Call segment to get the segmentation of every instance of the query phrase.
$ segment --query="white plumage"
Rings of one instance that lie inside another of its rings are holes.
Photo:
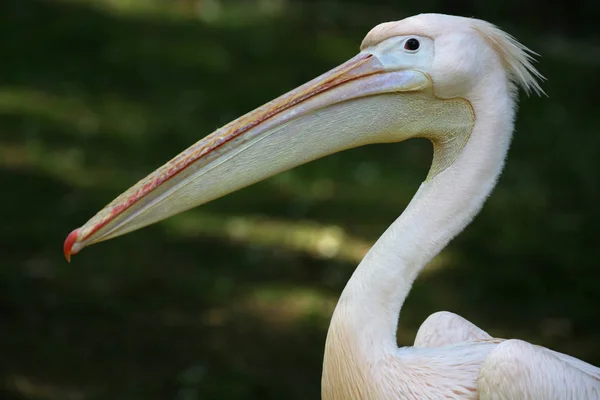
[[[485,332],[461,317],[445,312],[431,315],[419,330],[414,347],[398,348],[396,342],[397,316],[414,280],[426,263],[466,226],[480,209],[500,174],[511,138],[516,107],[514,94],[518,85],[541,92],[536,78],[540,77],[531,64],[527,49],[503,32],[484,21],[441,15],[428,14],[378,26],[365,39],[363,47],[373,46],[395,35],[420,35],[434,38],[435,56],[429,71],[437,96],[466,98],[474,108],[475,122],[469,139],[458,158],[446,169],[423,184],[405,211],[382,236],[357,269],[345,289],[333,317],[327,340],[322,385],[322,396],[324,400],[361,399],[540,399],[600,399],[600,369],[578,360],[522,341],[493,339]]]

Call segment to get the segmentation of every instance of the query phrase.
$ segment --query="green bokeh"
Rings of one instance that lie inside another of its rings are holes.
[[[495,336],[522,338],[600,365],[600,281],[598,228],[600,224],[600,114],[597,110],[600,43],[594,16],[600,9],[596,2],[554,4],[516,1],[401,1],[186,0],[63,1],[3,0],[0,4],[0,348],[1,397],[9,399],[318,399],[323,349],[331,309],[362,253],[402,211],[426,174],[432,154],[426,141],[370,146],[341,153],[295,169],[157,225],[90,248],[67,264],[61,255],[64,237],[125,189],[184,148],[221,125],[325,71],[354,55],[364,34],[377,23],[429,11],[476,16],[498,24],[542,55],[538,68],[549,79],[543,86],[549,98],[522,97],[516,131],[505,172],[478,219],[433,262],[416,284],[401,314],[399,343],[409,345],[425,316],[442,309],[459,313]]]

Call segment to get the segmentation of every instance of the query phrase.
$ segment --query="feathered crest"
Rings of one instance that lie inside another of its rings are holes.
[[[509,34],[489,23],[481,20],[474,20],[473,28],[477,31],[490,43],[501,58],[512,82],[517,85],[523,88],[528,95],[533,91],[539,95],[546,95],[540,85],[540,81],[545,79],[532,64],[535,60],[534,56],[540,56],[522,44]]]

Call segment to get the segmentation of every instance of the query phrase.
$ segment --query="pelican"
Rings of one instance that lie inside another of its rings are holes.
[[[399,313],[412,285],[424,266],[478,214],[501,172],[513,132],[518,88],[541,93],[540,76],[532,64],[534,53],[494,25],[477,19],[435,14],[424,14],[378,25],[366,35],[358,55],[330,71],[226,125],[197,142],[119,196],[85,224],[68,235],[63,248],[67,259],[87,246],[130,232],[227,194],[285,170],[335,152],[367,144],[400,142],[413,137],[426,137],[433,143],[434,153],[430,171],[406,209],[383,234],[357,267],[342,293],[332,317],[325,348],[322,381],[322,399],[372,399],[600,399],[600,369],[575,358],[519,340],[496,339],[458,315],[447,312],[434,313],[420,327],[413,347],[397,347],[396,336]]]

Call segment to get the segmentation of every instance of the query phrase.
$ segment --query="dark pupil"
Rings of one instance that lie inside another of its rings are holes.
[[[414,51],[418,49],[420,45],[419,41],[417,39],[411,38],[412,39],[408,39],[405,44],[405,49],[409,50]]]

